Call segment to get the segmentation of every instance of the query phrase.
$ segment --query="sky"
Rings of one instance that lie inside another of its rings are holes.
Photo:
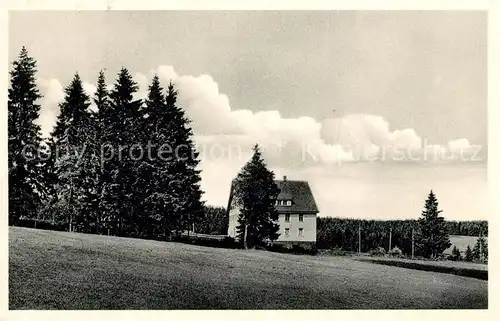
[[[449,219],[486,219],[487,91],[487,13],[478,11],[252,11],[172,12],[165,11],[119,12],[88,12],[18,12],[9,14],[9,60],[13,62],[23,44],[38,62],[38,83],[43,95],[40,123],[45,134],[50,131],[58,112],[58,103],[64,97],[62,90],[78,71],[89,94],[93,94],[98,71],[104,68],[110,84],[114,82],[117,72],[122,66],[129,69],[140,86],[139,97],[143,97],[153,74],[157,74],[165,86],[172,79],[179,90],[180,103],[191,119],[197,145],[201,153],[202,186],[206,203],[227,206],[230,182],[249,158],[253,144],[260,143],[266,161],[278,178],[307,180],[312,188],[322,216],[387,219],[419,217],[427,193],[433,189],[437,195],[445,217]]]

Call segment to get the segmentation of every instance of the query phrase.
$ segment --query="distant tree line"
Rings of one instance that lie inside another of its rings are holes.
[[[340,248],[346,251],[358,251],[359,239],[358,231],[361,229],[361,251],[366,252],[381,247],[388,250],[389,244],[390,229],[392,228],[392,247],[397,246],[406,253],[411,253],[411,236],[412,228],[417,227],[416,220],[398,220],[388,221],[325,217],[317,217],[317,247],[320,249],[329,249]]]
[[[228,230],[229,219],[228,214],[225,208],[220,206],[205,206],[203,211],[204,215],[202,220],[196,224],[195,232],[205,234],[220,235],[226,235]]]
[[[361,226],[362,247],[362,251],[367,251],[380,247],[388,249],[389,243],[389,233],[392,227],[392,246],[396,246],[402,249],[404,253],[411,254],[411,231],[418,228],[418,220],[373,220],[325,217],[317,217],[317,246],[324,249],[333,248],[341,248],[348,251],[358,251],[358,227]],[[487,221],[445,221],[445,225],[449,235],[479,236],[481,232],[483,236],[488,236],[488,225]],[[457,229],[459,225],[468,227],[467,228]]]
[[[36,123],[41,108],[37,101],[42,97],[36,84],[36,62],[23,47],[10,72],[10,84],[8,95],[9,225],[23,225],[22,221],[28,219],[45,222],[49,221],[70,231],[138,237],[169,239],[202,221],[205,208],[201,200],[200,177],[198,154],[192,140],[192,131],[184,111],[177,103],[177,91],[171,81],[165,90],[160,83],[158,76],[152,77],[146,99],[135,99],[139,87],[125,67],[120,70],[112,88],[108,87],[104,73],[100,72],[96,81],[97,90],[91,98],[85,91],[78,72],[64,90],[65,96],[59,106],[60,110],[55,127],[48,138],[42,138],[40,126]],[[213,227],[203,227],[209,231]]]
[[[488,237],[488,222],[484,220],[473,220],[471,221],[447,221],[446,224],[447,229],[450,235],[473,236],[478,236],[482,235]]]
[[[426,202],[425,209],[421,218],[417,220],[372,220],[326,217],[317,217],[317,248],[322,249],[340,249],[355,252],[359,250],[359,235],[361,235],[361,252],[367,252],[381,248],[389,252],[389,241],[391,248],[399,247],[404,255],[412,255],[412,231],[415,244],[414,255],[429,257],[438,255],[450,246],[448,235],[488,236],[488,226],[487,221],[446,221],[437,215],[441,212],[437,208],[437,200],[432,192]],[[431,219],[425,216],[427,212],[433,213]],[[432,244],[437,247],[433,251]]]

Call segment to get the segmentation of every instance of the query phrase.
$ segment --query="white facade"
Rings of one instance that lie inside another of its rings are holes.
[[[279,214],[279,224],[280,228],[279,233],[280,235],[277,241],[292,242],[316,242],[316,214],[301,214],[292,213],[288,214]]]
[[[230,209],[229,214],[228,237],[229,236],[235,238],[237,233],[236,228],[238,224],[238,218],[240,213],[240,209],[235,207],[235,208]]]
[[[288,214],[280,213],[278,223],[280,227],[279,231],[280,237],[276,240],[279,242],[316,242],[316,214],[309,213],[303,214],[292,213]],[[240,213],[239,208],[232,208],[229,213],[229,221],[228,236],[235,238],[237,233],[236,228],[238,224],[237,220]]]

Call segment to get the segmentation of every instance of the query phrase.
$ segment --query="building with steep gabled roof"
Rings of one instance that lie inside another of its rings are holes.
[[[278,223],[280,227],[279,232],[279,238],[274,242],[289,247],[297,245],[307,248],[315,247],[316,243],[316,221],[318,210],[314,197],[307,181],[300,181],[288,180],[285,175],[282,180],[274,180],[280,191],[276,201],[276,208],[279,214]],[[234,194],[235,181],[233,181],[231,186],[229,200],[227,209],[229,217],[228,236],[235,238],[237,233],[236,228],[238,224],[238,219],[240,211],[233,198]]]

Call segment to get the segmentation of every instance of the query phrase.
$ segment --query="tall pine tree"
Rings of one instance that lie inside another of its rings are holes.
[[[148,155],[140,165],[138,169],[138,184],[142,184],[145,195],[143,207],[143,216],[138,219],[138,225],[140,233],[150,236],[154,236],[162,235],[164,239],[169,236],[170,226],[170,213],[167,209],[171,201],[169,188],[168,184],[171,179],[169,171],[168,162],[161,161],[159,158],[159,146],[164,142],[165,136],[169,137],[171,133],[165,132],[165,124],[168,120],[164,119],[163,115],[165,111],[165,98],[158,77],[155,75],[149,88],[148,95],[145,101],[145,118],[144,125],[148,135],[149,140],[146,144],[148,149]]]
[[[137,161],[131,155],[131,148],[142,140],[139,136],[142,123],[142,101],[134,99],[134,94],[139,88],[127,69],[122,68],[119,73],[114,88],[109,94],[109,108],[105,113],[103,121],[105,128],[101,134],[103,140],[102,148],[110,153],[106,155],[109,159],[103,163],[103,190],[101,198],[101,208],[105,213],[110,224],[114,235],[127,235],[134,227],[134,217],[138,212],[138,204],[142,201],[136,198]]]
[[[28,55],[27,49],[23,46],[17,60],[13,62],[13,68],[10,72],[10,87],[8,91],[8,164],[9,186],[9,225],[14,225],[23,217],[35,217],[40,208],[41,202],[41,197],[45,191],[43,183],[42,162],[39,153],[41,149],[41,128],[35,122],[39,116],[41,106],[36,102],[42,97],[36,85],[36,61]]]
[[[467,247],[465,253],[465,261],[470,262],[472,262],[474,258],[473,255],[473,253],[471,249],[470,245],[467,245]]]
[[[481,247],[481,251],[482,257],[484,261],[488,261],[488,244],[486,240],[482,237]]]
[[[149,183],[142,189],[148,193],[145,205],[149,214],[148,218],[155,229],[165,239],[170,239],[173,232],[179,233],[190,229],[193,223],[200,219],[202,212],[201,192],[199,184],[200,180],[200,171],[196,168],[199,162],[198,155],[192,140],[192,131],[189,126],[189,122],[184,112],[177,104],[177,92],[171,82],[169,85],[165,96],[158,78],[155,76],[149,89],[145,110],[147,117],[146,126],[149,138],[150,154],[147,160],[146,164],[142,164],[140,176],[146,181],[149,176]]]
[[[474,254],[477,259],[483,261],[487,261],[488,257],[488,246],[486,240],[483,235],[483,233],[480,233],[475,246],[474,249]]]
[[[78,231],[89,233],[99,233],[100,229],[99,205],[100,195],[100,180],[101,176],[100,167],[100,158],[99,147],[100,141],[98,131],[98,124],[94,114],[91,112],[87,128],[87,134],[79,163],[80,177],[78,184],[81,191],[79,197],[79,210],[77,222]]]
[[[445,223],[444,218],[439,216],[442,211],[438,209],[438,201],[433,191],[431,190],[425,203],[425,208],[422,212],[422,217],[418,219],[419,229],[415,239],[417,250],[422,256],[434,258],[443,253],[443,251],[451,246],[447,229]]]
[[[43,178],[46,192],[43,201],[41,212],[41,216],[42,220],[50,220],[52,224],[56,224],[56,218],[60,218],[60,214],[57,211],[57,187],[58,179],[55,166],[57,158],[57,148],[56,143],[51,135],[50,137],[46,138],[45,143],[47,147],[47,154],[43,161]]]
[[[451,256],[452,260],[457,261],[461,261],[462,259],[461,254],[459,250],[455,245],[452,250],[452,254]]]
[[[203,213],[201,198],[202,192],[200,188],[201,171],[197,169],[199,162],[199,154],[196,149],[192,139],[193,133],[190,125],[190,121],[185,114],[184,110],[178,105],[177,100],[178,92],[170,81],[165,98],[166,104],[164,119],[169,121],[165,124],[170,135],[164,143],[167,142],[173,152],[173,157],[170,170],[174,175],[174,181],[170,183],[170,187],[176,196],[177,200],[170,209],[176,218],[174,228],[178,231],[189,230],[194,224],[202,219]]]
[[[54,165],[54,171],[57,177],[56,190],[57,197],[56,212],[64,215],[68,223],[70,232],[74,227],[80,225],[81,230],[88,231],[89,217],[92,213],[91,209],[88,205],[89,191],[88,180],[92,178],[88,170],[88,144],[93,135],[94,123],[89,112],[90,99],[83,89],[83,85],[79,75],[75,74],[74,78],[66,88],[64,101],[59,105],[60,110],[55,127],[52,133],[52,140],[55,144],[56,157]]]
[[[96,110],[93,114],[94,124],[94,130],[95,134],[93,147],[89,150],[98,161],[98,163],[94,164],[95,168],[96,182],[95,190],[97,198],[95,204],[95,221],[96,227],[95,229],[97,234],[105,233],[110,226],[109,218],[105,213],[103,205],[104,201],[103,199],[104,185],[106,181],[110,181],[110,177],[104,177],[105,172],[103,170],[103,161],[101,153],[104,147],[106,130],[112,118],[108,116],[110,112],[109,101],[109,93],[107,87],[105,75],[103,70],[101,70],[98,75],[96,91],[93,98]]]
[[[478,239],[472,250],[473,259],[476,260],[480,260],[481,258],[481,244],[479,240],[480,239]]]
[[[234,195],[236,203],[241,209],[241,213],[238,219],[238,224],[237,229],[239,238],[243,243],[245,247],[253,247],[265,244],[268,241],[275,241],[278,237],[279,226],[277,223],[279,217],[275,205],[275,201],[279,193],[278,187],[274,182],[274,173],[267,168],[257,144],[253,148],[254,153],[250,161],[245,165],[237,176],[234,187],[235,188]]]

